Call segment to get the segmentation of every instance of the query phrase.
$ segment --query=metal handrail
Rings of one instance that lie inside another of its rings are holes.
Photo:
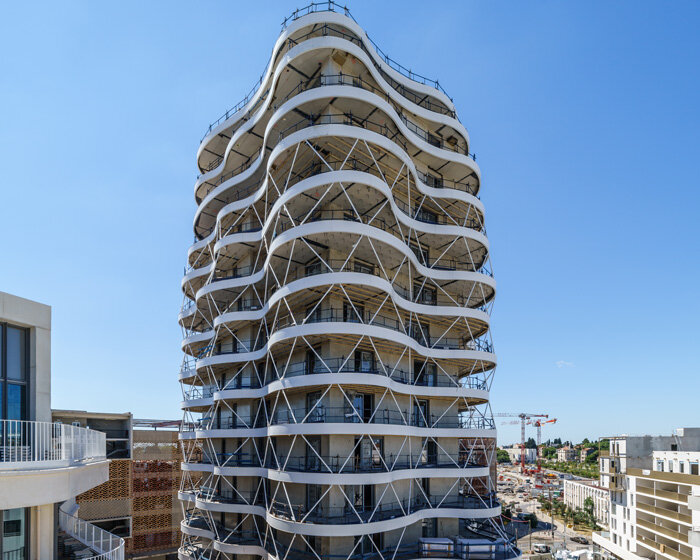
[[[297,521],[314,522],[328,524],[345,524],[368,523],[410,514],[425,509],[448,508],[467,509],[480,509],[497,507],[500,503],[491,495],[484,496],[458,496],[446,497],[442,496],[418,497],[392,502],[383,502],[377,505],[364,506],[358,506],[353,509],[349,505],[336,507],[324,507],[319,504],[312,508],[301,505],[290,504],[276,500],[271,503],[268,510],[272,515]]]
[[[373,165],[362,163],[351,157],[348,161],[328,162],[313,162],[290,176],[288,181],[287,188],[291,187],[302,180],[325,172],[343,170],[357,170],[369,173],[382,178]],[[437,188],[449,188],[466,192],[478,199],[480,198],[475,187],[467,182],[454,181],[426,173],[416,169],[420,180],[428,187]],[[207,180],[201,185],[210,185],[201,198],[198,194],[196,200],[198,204],[216,187],[237,174],[248,168],[258,158],[257,154],[251,161],[243,164],[237,168],[222,175],[213,181]],[[262,181],[237,190],[232,194],[232,198],[227,199],[227,203],[233,202],[246,197],[262,185]],[[194,242],[198,241],[196,236]]]
[[[484,468],[484,465],[468,462],[460,453],[456,456],[445,455],[441,453],[433,455],[424,454],[412,455],[408,454],[398,455],[390,454],[385,456],[368,459],[352,457],[346,458],[339,455],[332,456],[326,455],[277,456],[271,455],[265,460],[261,460],[247,453],[236,452],[232,453],[215,453],[215,463],[208,457],[200,463],[215,464],[222,467],[234,467],[247,466],[260,467],[287,472],[322,472],[339,473],[390,472],[398,470],[432,468],[454,468],[463,469]]]
[[[409,560],[434,557],[462,559],[477,558],[485,560],[515,560],[521,556],[520,550],[515,547],[512,542],[489,536],[490,545],[484,545],[484,536],[476,534],[469,537],[473,539],[478,539],[478,543],[471,544],[458,535],[450,537],[455,543],[450,546],[431,549],[429,544],[418,541],[369,552],[357,552],[349,556],[345,554],[321,554],[282,545],[270,537],[263,540],[258,533],[230,529],[214,521],[214,526],[219,535],[219,540],[228,544],[241,544],[252,545],[269,550],[272,555],[282,557],[288,560],[385,560],[389,557],[393,560]],[[178,549],[184,554],[196,560],[211,560],[210,552],[194,544],[185,544]],[[190,521],[190,526],[199,525],[194,521]],[[470,550],[473,545],[474,551]]]
[[[462,387],[475,389],[486,390],[488,385],[485,379],[478,379],[466,372],[458,374],[459,380],[450,378],[442,379],[447,376],[437,373],[410,371],[396,368],[390,364],[374,361],[371,365],[357,364],[354,359],[330,358],[321,358],[312,366],[307,360],[280,365],[277,372],[271,368],[267,371],[276,374],[275,378],[268,375],[269,382],[277,380],[306,375],[349,373],[369,374],[384,376],[395,382],[422,387],[445,387],[458,388]],[[194,386],[190,389],[185,391],[186,398],[193,398],[212,397],[214,392],[230,389],[248,389],[261,387],[259,380],[249,377],[236,377],[227,383],[225,387],[219,388],[212,385],[202,386]]]
[[[416,73],[402,65],[384,53],[378,45],[365,32],[365,34],[383,60],[395,70],[411,80],[424,85],[428,85],[440,91],[453,101],[440,84],[438,80],[428,78]],[[325,11],[340,12],[349,17],[356,23],[358,23],[346,6],[341,5],[333,0],[328,0],[323,2],[312,2],[304,8],[295,10],[292,14],[284,19],[282,25],[282,31],[286,28],[289,21],[294,21],[305,15],[312,13]]]
[[[402,65],[390,57],[365,33],[366,36],[382,60],[397,72],[415,82],[432,87],[440,91],[452,101],[453,100],[440,85],[438,80],[428,78],[416,73]],[[284,46],[277,54],[273,53],[260,76],[248,93],[238,102],[230,108],[215,121],[210,124],[207,131],[202,138],[202,140],[219,124],[223,122],[242,109],[253,97],[261,86],[271,64],[284,52]],[[296,20],[305,15],[315,12],[330,11],[334,12],[340,11],[357,23],[347,7],[341,6],[332,0],[328,2],[313,2],[304,8],[295,10],[291,15],[285,18],[282,24],[282,31],[287,27],[288,22]],[[391,86],[398,90],[397,85],[404,89],[402,85],[397,83],[387,75],[384,76],[389,79]],[[358,41],[365,52],[371,55],[361,39],[353,36]],[[286,41],[287,48],[298,43],[295,41]],[[264,100],[269,90],[260,97],[259,101]],[[449,114],[455,117],[454,112],[446,108]],[[400,90],[399,93],[406,94]],[[318,32],[317,28],[314,32]]]
[[[0,420],[0,470],[20,470],[69,466],[75,464],[97,461],[106,459],[106,433],[86,428],[58,423],[18,420]]]
[[[373,121],[368,118],[359,117],[350,113],[336,113],[334,114],[325,113],[317,115],[311,115],[307,118],[303,118],[296,123],[280,131],[278,140],[280,141],[292,133],[313,126],[329,124],[340,124],[354,126],[376,132],[390,139],[400,145],[404,150],[408,149],[404,136],[399,137],[400,131],[397,129],[395,133],[391,134],[392,130],[387,124]],[[476,154],[460,151],[439,142],[426,140],[430,144],[443,149],[464,155],[476,162]],[[419,130],[428,136],[427,132],[415,125],[415,132]],[[402,122],[407,122],[402,119]]]
[[[124,560],[124,539],[108,532],[84,520],[70,514],[62,509],[59,509],[59,527],[66,533],[97,553],[85,560]]]

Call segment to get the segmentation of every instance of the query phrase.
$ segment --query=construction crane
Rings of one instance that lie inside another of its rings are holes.
[[[520,419],[511,423],[519,423],[521,424],[521,455],[520,459],[521,467],[521,473],[525,473],[525,445],[526,441],[525,436],[525,425],[539,418],[549,418],[548,414],[522,413],[494,413],[494,417],[505,417],[516,418]]]
[[[543,425],[552,424],[557,423],[557,417],[552,419],[542,420],[537,419],[533,421],[529,421],[528,424],[533,424],[537,429],[537,437],[536,441],[537,447],[537,472],[541,472],[541,465],[539,451],[541,443],[541,429]]]

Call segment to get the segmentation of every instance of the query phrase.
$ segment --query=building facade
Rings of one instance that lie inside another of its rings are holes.
[[[75,426],[51,422],[50,396],[51,392],[51,307],[0,291],[0,509],[0,554],[4,560],[52,560],[71,547],[71,541],[82,552],[84,559],[106,553],[111,560],[122,560],[124,544],[122,540],[77,518],[75,500],[77,495],[107,480],[108,466],[104,433]]]
[[[252,94],[210,126],[198,152],[199,177],[195,185],[195,236],[182,284],[186,300],[179,317],[186,357],[180,375],[183,391],[183,542],[180,558],[232,558],[239,554],[279,558],[343,558],[361,554],[391,558],[400,550],[403,558],[438,553],[467,557],[471,546],[483,547],[481,554],[511,557],[519,553],[504,540],[495,493],[495,428],[487,402],[496,359],[489,336],[489,318],[495,290],[484,223],[480,171],[451,100],[436,83],[412,74],[381,54],[347,10],[330,1],[296,11],[285,23],[265,72]]]
[[[592,498],[594,506],[594,515],[597,522],[604,526],[608,526],[609,520],[609,511],[610,503],[609,490],[600,486],[595,482],[590,481],[570,480],[563,480],[563,497],[564,503],[574,509],[585,510],[585,502],[587,498]]]
[[[700,428],[680,428],[671,436],[622,436],[610,439],[610,453],[601,457],[601,480],[610,485],[611,493],[609,531],[592,535],[602,556],[633,560],[647,558],[658,560],[698,560],[700,556],[700,542],[698,529],[700,522],[700,504],[697,497],[700,493],[700,476],[697,471],[700,460]]]
[[[514,446],[503,448],[508,453],[511,463],[515,464],[519,464],[521,461],[521,457],[524,453],[524,462],[531,464],[537,462],[537,448],[526,448],[523,450],[521,446],[517,444],[512,445]]]
[[[577,460],[577,454],[575,449],[568,446],[564,446],[557,449],[557,462],[571,462]]]
[[[181,452],[178,437],[179,421],[134,420],[131,413],[106,413],[75,410],[53,410],[54,421],[93,429],[106,434],[107,456],[111,459],[108,481],[77,496],[76,501],[79,506],[79,517],[124,539],[126,558],[148,558],[154,560],[169,560],[176,557],[181,538],[180,527],[182,512],[178,500]]]
[[[587,460],[589,456],[590,456],[594,453],[595,449],[590,447],[584,447],[586,448],[581,448],[579,452],[579,462],[584,464]]]

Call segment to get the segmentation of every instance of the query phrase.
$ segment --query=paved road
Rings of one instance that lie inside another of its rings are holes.
[[[518,539],[518,545],[521,550],[526,551],[530,549],[530,542],[535,543],[541,542],[550,545],[553,550],[565,549],[571,551],[590,547],[590,545],[584,545],[571,541],[571,536],[586,536],[590,543],[590,537],[579,533],[565,527],[561,521],[555,520],[553,535],[551,529],[551,516],[542,510],[538,501],[527,497],[510,494],[500,495],[502,502],[505,501],[519,505],[523,513],[535,513],[540,521],[540,525],[530,538],[529,534]],[[508,479],[514,482],[519,486],[524,486],[524,480],[529,477],[516,473],[499,470],[499,476],[504,475],[504,480]]]

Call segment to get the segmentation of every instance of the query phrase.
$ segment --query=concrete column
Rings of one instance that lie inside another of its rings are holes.
[[[47,504],[31,508],[31,537],[30,560],[54,560],[54,536],[56,528],[54,518],[54,504]]]

